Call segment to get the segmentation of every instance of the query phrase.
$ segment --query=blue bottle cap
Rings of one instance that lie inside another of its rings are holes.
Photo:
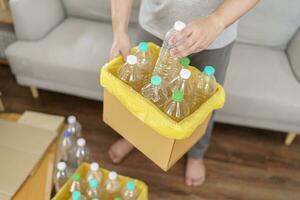
[[[91,181],[90,179],[89,186],[92,188],[97,188],[98,186],[98,181],[96,179],[92,179]]]
[[[70,137],[72,134],[70,131],[66,130],[64,132],[64,137]]]
[[[161,77],[159,75],[155,75],[151,77],[151,84],[155,86],[157,86],[161,85],[162,81]]]
[[[213,76],[215,72],[215,68],[212,66],[205,66],[204,70],[204,74],[208,76]]]
[[[148,51],[149,47],[148,43],[146,42],[140,42],[138,46],[139,50],[144,53],[146,53]]]
[[[135,183],[132,181],[131,181],[127,183],[127,189],[130,190],[134,190],[135,188]]]
[[[80,200],[81,196],[81,193],[78,191],[74,191],[72,194],[72,200]]]

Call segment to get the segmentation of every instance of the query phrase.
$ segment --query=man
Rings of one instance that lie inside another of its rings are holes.
[[[176,46],[170,52],[177,58],[189,56],[191,60],[191,65],[197,67],[201,70],[206,65],[213,65],[216,69],[216,78],[218,82],[222,84],[224,80],[228,64],[233,43],[237,35],[237,20],[254,6],[259,0],[191,0],[187,1],[181,0],[142,0],[139,18],[139,24],[137,38],[137,42],[145,41],[155,43],[161,45],[165,34],[173,25],[175,21],[179,20],[188,24],[184,29],[173,36],[168,42]],[[132,0],[111,0],[112,4],[113,43],[110,55],[111,59],[121,54],[125,59],[128,54],[130,47],[130,43],[128,35],[128,26],[131,9]],[[203,161],[203,157],[208,147],[213,127],[213,116],[204,136],[188,153],[185,177],[185,181],[188,186],[199,186],[204,182],[206,173]],[[119,163],[134,147],[124,139],[120,139],[112,145],[109,151],[109,156],[114,163]]]

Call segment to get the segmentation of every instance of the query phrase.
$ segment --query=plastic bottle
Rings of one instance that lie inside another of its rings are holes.
[[[167,102],[165,107],[164,110],[166,114],[176,121],[179,121],[189,115],[190,111],[188,104],[185,101],[183,92],[179,90],[175,90],[172,94],[172,99],[171,99]]]
[[[86,146],[86,142],[85,139],[81,138],[80,137],[77,141],[77,145],[76,154],[75,153],[76,157],[77,164],[78,168],[83,162],[89,162],[89,155],[90,151],[89,150]]]
[[[71,132],[73,134],[78,138],[82,137],[81,136],[82,131],[82,127],[80,123],[77,120],[75,116],[71,115],[72,116],[69,116],[67,120],[68,122],[67,130]]]
[[[153,57],[150,51],[149,46],[147,42],[140,42],[138,46],[138,49],[136,54],[137,60],[138,63],[141,68],[148,74],[152,74],[153,68],[154,68]]]
[[[183,92],[185,101],[188,103],[192,98],[193,92],[192,83],[190,78],[191,76],[191,71],[185,68],[182,68],[180,72],[179,76],[178,76],[172,80],[169,84],[172,92],[176,90],[179,90]]]
[[[121,184],[119,180],[118,175],[116,172],[112,171],[110,172],[109,173],[108,178],[106,182],[105,183],[105,187],[106,195],[108,199],[113,199],[118,196],[119,192],[120,194]]]
[[[81,178],[80,174],[76,173],[72,175],[72,180],[70,188],[70,192],[72,193],[76,191],[78,191],[82,192],[84,188],[83,184],[81,182]]]
[[[92,200],[93,199],[104,199],[103,192],[103,190],[102,192],[99,186],[100,185],[98,181],[95,179],[91,179],[89,182],[89,187],[87,191],[87,197]]]
[[[67,181],[70,175],[65,162],[59,162],[57,165],[57,170],[54,181],[55,189],[57,193],[61,188]]]
[[[128,57],[127,55],[126,63],[120,68],[119,73],[119,78],[130,86],[134,89],[139,92],[143,85],[144,79],[146,75],[146,72],[140,67],[138,65],[137,61],[137,57],[133,55],[129,55]]]
[[[132,181],[131,181],[126,184],[126,185],[123,189],[122,194],[123,200],[136,200],[138,196],[138,194],[135,183]]]
[[[192,102],[192,110],[194,110],[196,109],[210,97],[214,94],[217,88],[217,84],[216,80],[214,76],[215,70],[215,68],[211,66],[206,66],[204,69],[203,73],[199,73],[195,79],[194,94],[194,96]]]
[[[163,86],[163,81],[160,76],[156,75],[155,75],[151,77],[151,83],[142,88],[141,93],[143,96],[151,101],[159,107],[161,107],[164,105],[168,98],[168,92],[164,85]]]
[[[87,174],[86,177],[86,181],[89,182],[93,179],[95,179],[100,183],[101,183],[103,175],[102,174],[101,169],[100,171],[98,163],[94,162],[90,164],[90,169]]]
[[[170,53],[170,49],[175,47],[171,45],[170,46],[169,41],[172,36],[178,32],[179,32],[185,28],[185,23],[184,23],[180,21],[176,21],[174,24],[173,28],[168,31],[163,42],[158,59],[157,60],[153,73],[153,75],[160,75],[164,81],[168,82],[178,74],[181,68],[181,67],[178,63],[178,59],[174,58]]]
[[[75,141],[73,137],[73,135],[70,131],[66,130],[65,129],[63,136],[63,137],[61,141],[61,159],[67,163],[68,163],[68,162],[71,158],[69,156],[71,150],[74,146],[75,145]]]
[[[71,200],[87,200],[87,199],[84,195],[79,192],[81,191],[75,191],[71,193],[73,194],[72,195],[70,199]]]

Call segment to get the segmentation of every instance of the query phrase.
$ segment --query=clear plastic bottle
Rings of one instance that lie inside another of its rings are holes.
[[[185,101],[183,92],[179,90],[175,90],[172,94],[172,99],[171,99],[167,102],[165,107],[164,110],[166,114],[170,116],[173,120],[177,121],[181,121],[184,118],[189,115],[190,111],[188,104]]]
[[[67,130],[71,132],[73,134],[78,138],[82,137],[81,136],[82,131],[82,127],[80,123],[77,120],[75,116],[71,115],[72,116],[69,116],[67,120],[68,122]]]
[[[98,163],[94,162],[90,164],[90,169],[87,174],[86,177],[86,181],[89,182],[93,179],[95,179],[100,183],[101,183],[103,175],[102,174],[101,169],[100,171]]]
[[[147,42],[140,42],[138,46],[138,51],[137,49],[136,56],[138,61],[137,61],[140,67],[148,74],[152,74],[153,68],[154,68],[153,57],[150,51],[149,46]]]
[[[75,145],[75,141],[73,135],[70,131],[66,130],[65,129],[63,136],[63,137],[61,141],[61,159],[67,163],[68,163],[68,161],[72,158],[69,158],[69,155],[71,150],[74,146]]]
[[[138,196],[138,191],[137,191],[135,183],[132,181],[130,181],[130,183],[129,181],[123,189],[122,194],[123,200],[136,200]]]
[[[67,166],[65,162],[59,162],[57,165],[57,170],[56,174],[54,178],[55,191],[58,192],[61,188],[67,181],[70,176],[70,174],[68,170]]]
[[[70,192],[72,193],[76,191],[78,191],[83,192],[84,188],[83,184],[81,182],[81,178],[80,174],[76,173],[72,175],[72,180],[70,188]]]
[[[143,96],[151,101],[159,107],[161,107],[164,105],[168,98],[168,92],[164,85],[163,84],[161,77],[157,75],[155,75],[151,77],[151,83],[142,88],[141,93]]]
[[[89,187],[87,191],[87,197],[92,200],[93,199],[104,199],[104,194],[100,187],[100,183],[95,179],[91,179],[89,182]]]
[[[86,147],[86,143],[85,139],[81,138],[80,137],[77,141],[77,145],[76,154],[75,153],[76,157],[77,164],[78,168],[83,162],[89,162],[89,156],[90,152],[88,148]]]
[[[211,66],[205,66],[203,73],[199,73],[195,79],[194,94],[194,96],[192,102],[192,110],[195,110],[210,97],[215,93],[217,88],[217,84],[216,80],[214,76],[215,70],[215,68]]]
[[[129,55],[128,57],[127,55],[126,63],[120,68],[119,73],[119,78],[130,86],[134,89],[139,92],[143,85],[144,80],[146,73],[138,64],[137,61],[137,57],[133,55]]]
[[[108,178],[105,183],[106,198],[107,197],[109,199],[113,199],[119,195],[121,187],[121,184],[119,180],[118,175],[116,172],[112,171],[110,172],[109,173]]]
[[[192,99],[193,91],[192,83],[190,78],[191,76],[191,71],[185,68],[182,68],[180,72],[179,76],[178,76],[172,80],[169,84],[172,92],[176,90],[179,90],[183,92],[185,101],[188,103]]]
[[[87,199],[83,194],[82,195],[80,191],[75,191],[71,193],[73,194],[72,195],[70,199],[71,200],[87,200]]]
[[[180,31],[184,29],[186,25],[182,22],[177,20],[174,24],[173,28],[169,30],[165,36],[162,47],[161,48],[160,53],[155,66],[153,73],[153,75],[157,75],[161,76],[164,81],[168,82],[173,79],[176,74],[178,74],[181,68],[181,67],[178,62],[178,59],[174,58],[170,53],[170,49],[174,47],[175,46],[170,45],[169,42],[170,38],[175,34]]]

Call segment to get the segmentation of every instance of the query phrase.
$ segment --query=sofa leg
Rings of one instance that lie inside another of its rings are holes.
[[[289,146],[293,141],[297,135],[297,134],[293,132],[289,132],[286,137],[285,141],[285,145]]]
[[[31,93],[33,98],[37,99],[39,97],[39,93],[38,88],[37,88],[33,86],[30,87]]]

